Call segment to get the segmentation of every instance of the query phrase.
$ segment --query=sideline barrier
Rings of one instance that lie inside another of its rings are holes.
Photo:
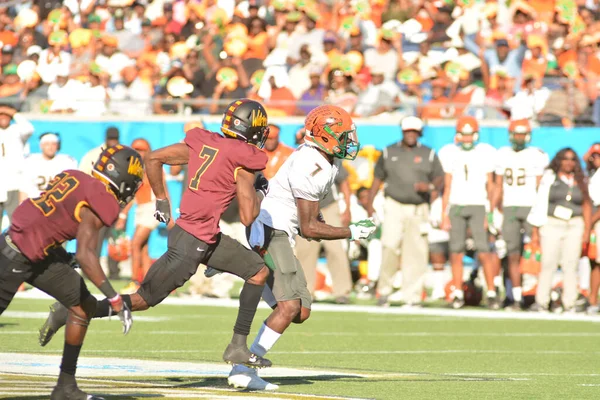
[[[29,142],[31,152],[39,152],[38,138],[42,133],[50,131],[59,133],[62,141],[61,152],[68,154],[79,160],[83,157],[85,153],[103,142],[106,129],[111,126],[117,127],[121,134],[121,143],[130,144],[135,138],[142,137],[146,138],[154,149],[178,142],[184,138],[183,127],[186,120],[167,117],[150,117],[143,121],[128,119],[112,120],[108,118],[92,121],[77,117],[26,115],[35,127],[35,132]],[[596,128],[581,128],[571,129],[538,127],[534,129],[531,145],[540,147],[552,157],[560,148],[571,146],[581,157],[593,143],[600,140],[600,130]],[[356,120],[361,146],[371,145],[381,149],[400,140],[401,134],[399,120],[383,119]],[[438,150],[443,146],[454,141],[454,121],[433,121],[425,128],[422,143]],[[488,143],[497,148],[509,144],[505,121],[499,122],[481,123],[480,142]],[[294,140],[295,134],[302,126],[303,122],[302,118],[276,118],[272,121],[281,127],[280,137],[282,142],[295,147]],[[160,228],[151,234],[150,256],[157,259],[166,248],[166,229]],[[181,196],[182,184],[175,180],[168,180],[168,186],[172,202],[174,216],[178,216],[177,210]],[[222,119],[213,115],[202,119],[207,129],[218,131]],[[133,229],[135,205],[127,223],[127,231],[131,238]],[[68,249],[73,251],[74,247],[70,242]]]

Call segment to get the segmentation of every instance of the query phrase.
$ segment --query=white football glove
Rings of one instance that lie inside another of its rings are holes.
[[[350,240],[354,240],[367,239],[374,233],[377,228],[372,218],[362,220],[355,223],[350,224],[349,228],[351,231],[351,236]]]

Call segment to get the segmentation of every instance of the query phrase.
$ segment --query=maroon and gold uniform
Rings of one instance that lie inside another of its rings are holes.
[[[181,215],[177,222],[180,227],[197,238],[209,244],[214,243],[217,235],[220,231],[218,224],[223,213],[236,195],[236,172],[241,168],[254,171],[259,171],[264,169],[268,160],[266,153],[256,147],[239,140],[233,140],[200,128],[194,128],[186,133],[185,142],[189,150],[189,175],[186,190],[183,195],[180,207]]]
[[[97,215],[106,226],[110,226],[117,220],[120,209],[117,199],[107,186],[97,179],[77,170],[66,170],[55,177],[49,184],[46,191],[38,198],[25,200],[15,211],[8,233],[12,241],[27,258],[33,262],[42,261],[48,254],[48,250],[76,237],[78,227],[81,220],[79,214],[83,206],[88,207]]]
[[[235,240],[220,233],[219,222],[223,213],[236,195],[236,178],[238,170],[242,168],[252,171],[257,171],[265,168],[267,161],[267,155],[254,145],[241,140],[224,137],[216,133],[199,128],[195,128],[187,131],[184,143],[188,146],[189,158],[188,162],[189,174],[187,186],[180,205],[181,215],[173,229],[169,233],[168,250],[149,270],[138,292],[149,306],[155,306],[167,297],[171,292],[184,284],[196,271],[199,264],[208,265],[218,270],[229,272],[246,280],[255,275],[264,265],[263,259]]]

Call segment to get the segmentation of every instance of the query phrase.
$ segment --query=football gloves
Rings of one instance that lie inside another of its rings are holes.
[[[349,226],[351,233],[350,240],[354,240],[367,239],[374,233],[377,228],[372,218],[367,219],[363,220],[350,224]]]
[[[112,315],[116,306],[118,309],[118,305],[120,302],[121,307],[120,311],[116,312],[116,313],[120,320],[122,324],[123,330],[123,334],[127,335],[131,328],[133,323],[132,314],[125,302],[123,302],[121,296],[116,296],[118,297],[114,300],[109,299],[111,307],[109,311],[109,320]]]
[[[254,187],[256,191],[262,193],[264,199],[265,198],[268,191],[268,189],[269,183],[265,176],[261,173],[258,173],[255,180]]]
[[[156,210],[154,216],[158,221],[167,224],[171,221],[171,208],[170,203],[168,199],[156,199]]]

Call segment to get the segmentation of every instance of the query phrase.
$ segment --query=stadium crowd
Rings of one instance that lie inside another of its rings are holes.
[[[1,72],[0,101],[21,110],[93,116],[111,114],[139,116],[150,114],[191,113],[219,113],[232,98],[248,97],[264,101],[271,116],[304,114],[323,101],[340,106],[360,117],[415,115],[428,119],[451,119],[466,115],[490,118],[536,119],[544,125],[600,125],[600,102],[598,96],[600,26],[598,16],[600,7],[598,0],[435,0],[351,0],[332,1],[296,0],[172,0],[7,1],[0,9]]]

